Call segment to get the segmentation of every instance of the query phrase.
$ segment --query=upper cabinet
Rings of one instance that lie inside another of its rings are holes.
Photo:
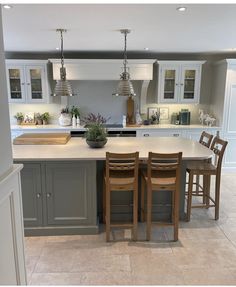
[[[119,80],[120,75],[123,71],[123,60],[113,59],[65,59],[65,64],[67,79],[70,80]],[[130,76],[132,80],[153,80],[153,63],[157,61],[154,59],[128,59],[128,69]],[[61,61],[58,59],[49,59],[53,66],[53,79],[57,81],[60,77],[60,73]]]
[[[7,82],[9,102],[14,103],[49,103],[49,93],[47,75],[47,61],[41,60],[6,60],[6,66]]]
[[[159,66],[158,79],[158,103],[199,103],[200,94],[201,76],[201,72],[202,64],[206,61],[158,61]]]

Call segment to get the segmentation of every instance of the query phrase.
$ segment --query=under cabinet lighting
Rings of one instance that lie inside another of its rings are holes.
[[[185,7],[179,7],[178,6],[177,11],[182,12],[186,11],[188,9]]]
[[[2,6],[6,9],[11,9],[13,7],[11,5],[7,4],[6,4]]]

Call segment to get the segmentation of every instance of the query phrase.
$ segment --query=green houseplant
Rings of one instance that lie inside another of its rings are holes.
[[[104,126],[100,123],[94,122],[95,123],[90,123],[87,127],[87,131],[85,132],[85,136],[87,144],[91,147],[94,148],[100,148],[104,146],[107,142],[107,132]]]
[[[46,112],[42,114],[41,117],[42,120],[44,125],[48,124],[50,116],[48,112]]]
[[[21,124],[24,119],[24,117],[23,113],[19,112],[18,111],[14,117],[15,119],[16,117],[17,123],[17,124]]]

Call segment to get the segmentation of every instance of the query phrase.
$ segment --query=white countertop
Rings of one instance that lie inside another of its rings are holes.
[[[51,124],[47,125],[28,125],[30,126],[24,125],[12,125],[11,128],[12,131],[56,131],[63,131],[67,132],[74,131],[83,131],[86,129],[82,126],[73,127],[71,126],[62,126],[55,124]],[[158,129],[186,129],[184,130],[193,129],[202,129],[206,130],[208,129],[221,130],[221,128],[219,127],[210,127],[196,124],[194,125],[181,125],[163,124],[159,124],[157,125],[143,125],[139,127],[130,127],[118,128],[120,127],[113,128],[109,128],[107,129],[111,131],[114,130],[144,130],[151,129],[149,130]]]
[[[104,160],[106,151],[117,153],[126,153],[138,151],[140,159],[147,159],[149,151],[160,153],[173,153],[181,151],[183,152],[183,159],[187,160],[192,159],[206,159],[212,157],[212,151],[198,143],[198,142],[183,138],[167,137],[154,137],[144,138],[140,137],[128,138],[117,137],[113,138],[108,138],[108,141],[104,148],[94,149],[89,147],[84,138],[71,138],[66,145],[13,145],[13,156],[14,160],[26,161],[59,160]]]

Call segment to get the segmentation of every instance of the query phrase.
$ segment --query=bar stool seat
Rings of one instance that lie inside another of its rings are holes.
[[[221,139],[215,136],[211,145],[210,149],[214,152],[215,156],[215,164],[199,161],[201,162],[189,163],[187,166],[186,170],[189,175],[188,184],[188,189],[186,193],[187,205],[187,213],[186,220],[190,221],[191,212],[191,208],[204,208],[215,207],[215,220],[218,220],[219,216],[220,191],[221,169],[223,156],[228,142]],[[200,176],[201,174],[203,177],[203,186],[198,185],[200,189],[197,192],[193,190],[193,184],[194,184],[193,180],[194,176]],[[213,174],[216,178],[215,183],[215,193],[213,198],[210,193],[210,179]],[[203,204],[192,204],[192,196],[199,196],[203,198]]]
[[[116,227],[125,228],[129,227],[132,228],[133,234],[133,240],[137,240],[138,209],[138,176],[139,156],[139,152],[131,153],[121,154],[106,152],[106,167],[104,175],[103,201],[103,220],[106,225],[106,241],[110,241],[110,231],[112,227]],[[132,222],[128,223],[112,223],[111,220],[111,193],[120,191],[133,192],[133,218]]]

